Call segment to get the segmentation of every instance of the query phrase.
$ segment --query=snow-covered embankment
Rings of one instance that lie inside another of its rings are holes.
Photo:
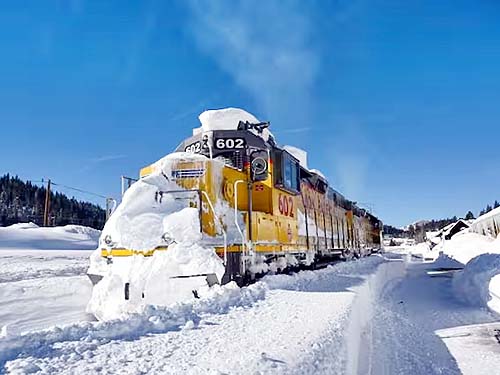
[[[496,239],[475,233],[465,232],[456,235],[449,240],[441,243],[433,249],[433,253],[441,253],[435,264],[445,264],[451,261],[453,265],[464,266],[463,270],[455,274],[453,281],[453,288],[457,298],[469,305],[480,307],[487,307],[500,315],[500,237]]]

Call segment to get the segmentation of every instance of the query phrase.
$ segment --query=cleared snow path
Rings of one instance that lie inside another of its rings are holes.
[[[80,323],[49,330],[0,338],[0,364],[7,373],[126,373],[130,374],[151,373],[188,373],[192,374],[221,373],[287,373],[343,373],[356,368],[359,350],[364,343],[361,336],[373,310],[373,302],[388,280],[401,275],[404,270],[402,262],[389,262],[381,257],[374,256],[357,262],[341,263],[323,270],[303,272],[289,276],[271,276],[247,288],[240,289],[228,286],[214,290],[214,294],[205,298],[167,308],[152,308],[126,319],[100,323]]]
[[[364,373],[381,374],[461,374],[459,366],[440,337],[436,334],[436,330],[460,326],[498,321],[496,317],[486,310],[464,305],[454,297],[452,287],[452,279],[448,277],[431,277],[426,274],[426,270],[430,267],[430,263],[408,263],[407,276],[389,285],[376,307],[372,327],[373,346],[377,349],[371,351],[370,357],[365,366]],[[482,372],[482,364],[479,360],[475,365],[475,374],[492,372]],[[500,349],[496,354],[498,363],[500,363]]]

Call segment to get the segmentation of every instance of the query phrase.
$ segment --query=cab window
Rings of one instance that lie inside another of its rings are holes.
[[[284,158],[283,162],[284,168],[284,187],[288,190],[295,191],[299,191],[298,174],[298,163],[294,160],[288,155],[284,153]]]
[[[285,151],[279,149],[275,149],[272,154],[273,154],[274,176],[275,186],[282,189],[286,190],[292,193],[300,193],[299,162]]]

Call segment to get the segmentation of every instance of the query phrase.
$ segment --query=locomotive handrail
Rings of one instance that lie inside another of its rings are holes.
[[[234,183],[234,218],[235,224],[239,233],[241,237],[242,243],[242,249],[244,254],[246,255],[246,250],[245,237],[241,228],[238,222],[238,209],[237,205],[238,201],[237,199],[238,195],[237,185],[240,183],[244,183],[247,181],[241,180],[236,180]],[[243,265],[242,269],[244,274],[246,270],[245,269],[245,261],[243,261]]]
[[[198,190],[205,196],[210,208],[211,209],[215,219],[216,219],[219,224],[220,228],[222,231],[223,236],[224,240],[224,265],[228,264],[227,263],[227,234],[218,216],[215,211],[209,196],[208,195],[205,191],[201,190]],[[200,201],[200,205],[201,207],[201,203]]]

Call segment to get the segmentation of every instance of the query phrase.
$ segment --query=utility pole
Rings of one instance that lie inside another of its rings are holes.
[[[45,199],[44,216],[43,222],[43,226],[48,226],[49,219],[50,199],[50,194],[51,180],[49,179],[48,181]]]

